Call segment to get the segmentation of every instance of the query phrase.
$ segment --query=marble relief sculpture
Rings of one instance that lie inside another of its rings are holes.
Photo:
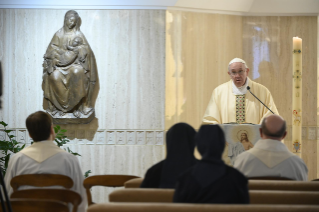
[[[47,112],[53,117],[54,123],[58,124],[79,123],[89,123],[95,116],[94,108],[96,93],[96,84],[98,80],[98,73],[94,54],[90,46],[83,33],[80,31],[81,19],[76,11],[70,10],[65,15],[63,27],[56,32],[49,45],[44,56],[43,69],[43,83],[42,87],[44,92],[44,98],[48,101]]]

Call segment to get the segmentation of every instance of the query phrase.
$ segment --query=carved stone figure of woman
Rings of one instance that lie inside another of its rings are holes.
[[[48,107],[47,112],[50,113],[53,118],[60,118],[68,114],[73,114],[72,118],[81,118],[88,117],[94,113],[94,100],[92,97],[95,85],[98,79],[98,73],[94,54],[90,47],[90,46],[83,33],[80,31],[81,19],[76,11],[70,10],[65,15],[63,27],[56,32],[49,45],[44,56],[43,71],[44,69],[43,80],[43,85],[44,97],[48,102]]]

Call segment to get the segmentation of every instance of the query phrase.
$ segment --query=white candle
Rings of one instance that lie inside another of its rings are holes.
[[[302,39],[297,37],[293,37],[293,71],[292,69],[293,75],[293,87],[292,110],[292,117],[293,115],[292,124],[292,136],[293,148],[293,152],[297,153],[300,157],[302,140],[301,141],[302,135]]]

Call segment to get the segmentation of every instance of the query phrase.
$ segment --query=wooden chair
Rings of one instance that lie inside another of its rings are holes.
[[[316,181],[311,182],[299,181],[288,181],[282,180],[278,181],[274,180],[249,180],[249,182],[248,186],[249,190],[273,190],[292,191],[314,191],[318,192],[319,190],[319,182],[314,182]]]
[[[142,183],[144,179],[145,178],[134,178],[136,179],[132,179],[124,183],[125,188],[140,188],[140,186]]]
[[[96,176],[91,176],[85,179],[83,183],[84,188],[85,187],[87,195],[88,203],[88,205],[95,204],[92,202],[92,198],[91,193],[90,191],[91,187],[96,186],[116,187],[122,187],[126,181],[136,178],[140,178],[138,176],[126,175],[94,175]]]
[[[315,205],[319,206],[319,192],[301,191],[273,191],[253,190],[249,191],[250,200],[250,204],[263,204],[272,205],[276,204],[297,205]],[[135,188],[131,189],[128,188],[124,189],[119,189],[112,192],[109,196],[109,202],[128,202],[151,203],[169,203],[173,202],[173,198],[175,190],[173,189],[137,189]]]
[[[167,189],[153,188],[155,189],[147,188],[142,188],[138,189],[134,188],[126,188],[124,189],[120,189],[116,190],[109,194],[109,202],[139,202],[143,203],[152,202],[165,203],[169,203],[173,202],[173,198],[175,190],[173,189]]]
[[[71,211],[76,212],[78,208],[78,207],[82,201],[81,195],[74,191],[65,189],[24,189],[26,190],[22,190],[16,191],[12,193],[10,198],[13,199],[33,199],[40,200],[38,199],[45,200],[54,200],[66,203],[71,203],[73,206],[73,210]]]
[[[264,176],[260,177],[251,177],[247,179],[252,180],[294,180],[289,178],[283,177],[279,177],[267,176]]]
[[[70,189],[73,185],[73,180],[69,177],[64,175],[54,174],[28,174],[26,175],[22,175],[16,176],[12,178],[10,184],[13,189],[14,192],[17,191],[20,186],[26,186],[24,185],[38,187],[58,186],[62,186],[66,188],[66,189]]]
[[[278,204],[289,205],[319,205],[319,192],[307,191],[270,191],[250,190],[249,192],[250,200],[250,204],[261,204],[274,205]]]
[[[69,212],[69,208],[68,208],[67,204],[66,204],[62,202],[51,200],[40,200],[20,199],[12,199],[14,200],[10,200],[13,212],[61,212]],[[2,212],[2,208],[0,206],[0,212]]]

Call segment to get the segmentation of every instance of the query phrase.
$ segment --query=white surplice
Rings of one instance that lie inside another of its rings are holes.
[[[238,89],[231,80],[215,88],[213,92],[205,113],[203,119],[203,124],[221,124],[225,123],[236,122],[236,95],[241,95],[245,94],[245,112],[246,118],[245,122],[250,123],[256,124],[260,124],[263,118],[267,116],[272,114],[269,110],[262,105],[258,100],[247,91],[246,87],[249,86],[252,93],[253,93],[266,105],[276,114],[278,114],[278,112],[274,102],[271,94],[268,89],[264,86],[258,83],[254,82],[247,77],[245,85]]]
[[[277,140],[267,139],[261,139],[255,144],[254,148],[251,149],[238,155],[235,161],[234,167],[240,171],[247,177],[259,177],[263,176],[284,177],[296,180],[303,181],[308,181],[308,171],[307,167],[302,159],[290,152],[286,146],[281,142]]]
[[[82,198],[82,202],[78,208],[78,212],[84,212],[86,208],[87,204],[87,199],[85,189],[83,186],[84,175],[80,167],[78,159],[73,155],[64,151],[56,145],[55,145],[53,141],[43,141],[39,142],[35,142],[30,146],[24,149],[10,158],[8,166],[5,177],[5,182],[9,197],[12,194],[13,190],[10,184],[11,179],[16,176],[26,174],[59,174],[69,176],[73,180],[74,184],[71,189],[76,192],[80,194]],[[23,189],[34,188],[36,187],[25,186],[21,186],[18,190]]]

